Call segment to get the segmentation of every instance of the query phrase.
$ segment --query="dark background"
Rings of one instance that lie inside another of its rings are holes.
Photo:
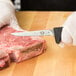
[[[21,11],[27,10],[31,10],[44,11],[76,11],[76,0],[21,0]],[[14,1],[15,0],[13,0],[13,1]]]

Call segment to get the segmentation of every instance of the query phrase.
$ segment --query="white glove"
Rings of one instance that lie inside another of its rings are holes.
[[[76,12],[75,12],[71,14],[67,19],[63,25],[62,36],[62,42],[65,44],[71,44],[76,46]]]
[[[0,0],[0,28],[3,27],[3,26],[8,24],[8,25],[13,27],[13,28],[17,30],[21,30],[22,32],[22,29],[20,28],[15,15],[15,10],[14,6],[11,1],[12,0]]]

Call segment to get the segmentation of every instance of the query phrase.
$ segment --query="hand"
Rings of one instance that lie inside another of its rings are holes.
[[[15,10],[14,6],[10,0],[0,0],[0,28],[4,26],[4,25],[8,25],[12,27],[17,30],[21,30],[22,32],[22,29],[20,28],[15,15]]]
[[[76,12],[75,12],[71,14],[67,19],[63,25],[62,36],[62,42],[65,44],[71,44],[76,46]]]

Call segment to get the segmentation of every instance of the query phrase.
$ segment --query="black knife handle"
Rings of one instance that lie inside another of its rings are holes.
[[[54,34],[56,43],[59,44],[61,41],[61,35],[63,27],[58,27],[54,28]]]

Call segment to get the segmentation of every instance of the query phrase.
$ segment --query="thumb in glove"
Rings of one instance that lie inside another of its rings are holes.
[[[67,19],[63,25],[62,36],[62,42],[65,44],[71,44],[76,46],[76,12],[75,12],[71,14]]]
[[[6,25],[8,25],[12,27],[17,30],[23,31],[24,30],[20,28],[17,20],[15,14],[15,10],[14,6],[10,0],[5,1],[7,0],[0,0],[0,28]]]

